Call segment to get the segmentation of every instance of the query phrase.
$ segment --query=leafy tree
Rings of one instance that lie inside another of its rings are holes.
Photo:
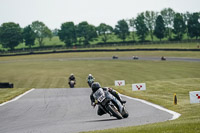
[[[162,38],[164,38],[166,28],[165,30],[165,28],[164,21],[161,15],[159,15],[156,20],[155,25],[154,35],[158,38],[160,39],[160,42]]]
[[[173,24],[174,22],[174,27],[173,31],[176,35],[176,39],[178,40],[182,40],[183,34],[185,33],[186,27],[185,23],[184,23],[182,15],[180,13],[176,13],[175,16],[174,20]]]
[[[72,44],[76,42],[77,39],[76,34],[76,28],[73,22],[65,22],[67,23],[63,23],[61,26],[61,30],[58,31],[58,35],[60,39],[60,40],[65,42],[66,46],[72,46]]]
[[[170,8],[165,8],[160,12],[163,18],[165,25],[165,26],[167,29],[167,34],[166,34],[169,40],[171,39],[172,33],[173,22],[175,14],[174,10]]]
[[[103,36],[102,39],[103,42],[106,43],[108,39],[110,33],[112,33],[113,29],[110,25],[106,25],[105,23],[101,23],[97,28],[98,34]]]
[[[136,32],[140,40],[141,41],[145,41],[145,39],[148,33],[148,29],[145,23],[145,20],[144,13],[142,13],[137,16],[135,22],[136,20],[136,29],[137,31]]]
[[[30,25],[26,26],[23,30],[23,37],[25,41],[25,45],[28,46],[29,46],[30,49],[32,45],[33,47],[36,37],[36,35],[32,29]]]
[[[56,28],[53,30],[52,31],[53,36],[58,36],[59,29]]]
[[[155,22],[157,17],[157,13],[153,11],[147,11],[143,14],[145,15],[145,19],[146,25],[149,30],[150,35],[151,37],[152,42],[153,40],[153,33],[155,26]]]
[[[114,31],[117,36],[121,39],[123,40],[123,43],[125,41],[126,37],[130,34],[129,29],[127,22],[123,19],[124,20],[119,20],[116,26],[115,27]]]
[[[0,41],[3,47],[6,48],[11,48],[9,49],[13,50],[15,46],[19,45],[19,43],[23,42],[22,29],[19,25],[20,24],[17,24],[13,22],[9,22],[7,23],[3,23],[0,28]]]
[[[82,41],[84,41],[84,45],[88,45],[89,43],[89,41],[91,41],[95,38],[97,37],[96,29],[95,26],[89,24],[85,21],[84,21],[80,23],[79,23],[77,27],[77,33],[78,37],[85,39]]]
[[[33,23],[32,21],[31,27],[34,32],[36,35],[37,40],[38,40],[40,46],[41,46],[45,45],[43,43],[44,38],[49,37],[51,40],[52,36],[52,33],[50,29],[42,22],[38,21],[34,21]]]
[[[131,28],[132,26],[132,34],[131,34],[134,42],[135,40],[135,35],[136,25],[136,21],[133,17],[132,19],[129,19],[129,24]]]
[[[188,23],[189,19],[192,14],[188,12],[187,12],[183,14],[183,20],[186,26],[186,31],[188,39],[189,39],[188,27]]]
[[[196,37],[197,40],[200,35],[200,21],[199,23],[200,17],[200,13],[193,13],[190,17],[188,21],[188,33],[191,38]]]

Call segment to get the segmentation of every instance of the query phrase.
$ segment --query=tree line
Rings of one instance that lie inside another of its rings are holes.
[[[43,40],[47,37],[51,39],[55,35],[59,36],[59,39],[64,42],[66,46],[81,45],[90,45],[90,41],[94,40],[95,38],[100,37],[102,41],[106,44],[108,40],[112,35],[116,35],[119,38],[124,42],[128,36],[132,37],[133,41],[135,41],[137,36],[140,42],[144,42],[148,34],[151,38],[151,41],[154,41],[154,36],[161,40],[166,37],[169,40],[182,40],[184,34],[186,34],[188,38],[193,38],[197,39],[200,35],[200,12],[190,13],[189,12],[183,13],[179,13],[170,8],[165,8],[159,12],[151,11],[146,11],[138,14],[137,17],[125,20],[123,19],[118,21],[114,28],[112,26],[102,23],[96,27],[94,25],[90,24],[86,21],[81,22],[75,26],[74,22],[68,22],[62,23],[60,29],[56,29],[52,31],[42,22],[38,21],[35,21],[31,24],[23,28],[21,28],[19,24],[12,22],[3,23],[0,27],[0,44],[5,48],[9,48],[12,50],[21,43],[24,42],[26,46],[30,48],[35,44],[35,40],[38,40],[40,47],[44,46]]]

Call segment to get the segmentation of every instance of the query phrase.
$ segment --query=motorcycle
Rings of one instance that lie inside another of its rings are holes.
[[[88,79],[88,84],[90,88],[93,82],[94,84],[94,78],[90,78],[92,79]]]
[[[122,105],[120,101],[118,100],[111,94],[107,91],[105,91],[101,88],[100,88],[93,94],[94,100],[95,98],[95,103],[99,105],[102,110],[106,113],[110,114],[110,116],[113,116],[117,118],[118,119],[126,118],[130,115],[129,114],[125,107],[125,104]]]
[[[161,60],[165,61],[167,59],[163,56],[162,55]]]
[[[69,81],[69,84],[70,88],[74,88],[75,84],[75,82],[76,81],[73,80]]]

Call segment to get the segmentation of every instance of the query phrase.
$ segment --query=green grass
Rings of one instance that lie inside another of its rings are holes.
[[[166,44],[157,42],[156,44],[135,44],[129,45],[123,44],[119,45],[121,44],[115,45],[114,43],[113,46],[104,46],[106,45],[102,46],[98,45],[99,46],[90,45],[95,47],[85,48],[80,48],[83,49],[143,49],[141,48],[145,49],[143,48],[148,49],[153,49],[157,48],[164,49],[198,49],[197,46],[200,46],[200,43],[195,42],[191,43],[172,43]]]
[[[90,72],[95,76],[96,80],[100,82],[103,86],[110,86],[116,88],[121,93],[134,97],[140,98],[160,105],[166,108],[173,110],[182,114],[180,118],[176,120],[157,123],[140,126],[111,129],[100,131],[95,131],[93,132],[106,133],[131,133],[129,132],[142,133],[150,132],[159,133],[161,132],[166,133],[176,132],[177,133],[196,133],[200,132],[199,123],[200,125],[200,108],[199,104],[189,104],[189,91],[200,91],[200,62],[162,61],[145,61],[137,60],[139,61],[131,60],[127,61],[123,60],[65,60],[69,58],[90,57],[112,57],[112,55],[118,55],[119,57],[130,57],[134,55],[145,56],[162,56],[160,55],[175,57],[173,56],[182,57],[191,57],[200,58],[200,52],[165,52],[161,51],[153,52],[145,52],[142,51],[138,52],[103,52],[71,53],[36,55],[25,56],[1,57],[0,61],[5,61],[4,63],[0,62],[0,82],[10,82],[14,83],[15,89],[0,89],[0,95],[1,99],[0,102],[4,102],[21,93],[31,88],[64,88],[68,87],[67,83],[67,79],[70,74],[74,73],[77,79],[77,87],[87,87],[86,78]],[[145,82],[148,90],[139,92],[131,92],[131,83],[140,83]],[[122,79],[126,81],[126,86],[122,87],[114,87],[114,80],[120,80]],[[175,92],[177,95],[178,101],[178,105],[173,105],[173,96]]]
[[[45,46],[50,46],[63,45],[64,46],[65,45],[64,42],[60,41],[58,36],[53,36],[55,37],[52,37],[51,41],[49,38],[45,38],[43,42]],[[23,48],[27,48],[29,47],[24,44],[26,43],[19,43],[21,44],[14,48],[17,49]],[[33,49],[35,47],[39,47],[39,44],[36,38],[35,42],[35,46],[34,44]]]
[[[28,88],[7,88],[3,89],[0,89],[0,103],[2,103],[10,100],[14,98],[12,97],[15,97],[23,93],[28,90],[30,89]]]

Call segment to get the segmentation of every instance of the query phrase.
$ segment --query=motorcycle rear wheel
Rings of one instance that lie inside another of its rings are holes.
[[[108,105],[107,108],[108,111],[111,112],[112,115],[118,119],[122,119],[123,117],[122,116],[119,112],[117,108],[113,105]]]

